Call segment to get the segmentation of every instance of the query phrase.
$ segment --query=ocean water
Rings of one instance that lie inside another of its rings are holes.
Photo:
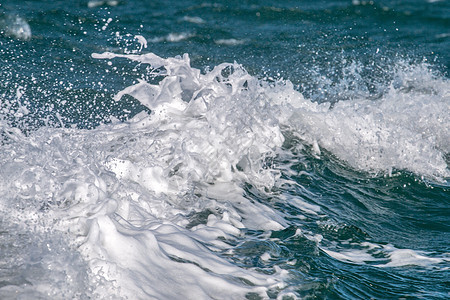
[[[440,0],[376,1],[194,1],[78,0],[71,1],[3,0],[0,6],[0,299],[448,299],[450,295],[450,1]]]

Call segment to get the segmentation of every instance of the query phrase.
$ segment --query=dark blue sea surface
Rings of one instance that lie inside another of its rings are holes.
[[[0,10],[0,299],[448,299],[450,295],[450,1],[440,0],[378,1],[146,1],[128,0],[24,1],[2,0]]]

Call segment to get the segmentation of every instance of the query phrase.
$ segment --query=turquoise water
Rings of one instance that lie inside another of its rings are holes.
[[[115,1],[3,1],[0,5],[0,299],[445,299],[450,296],[449,276],[450,134],[450,3],[446,1],[282,1]]]

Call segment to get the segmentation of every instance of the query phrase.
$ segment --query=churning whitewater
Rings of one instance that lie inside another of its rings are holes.
[[[297,170],[292,166],[305,163],[309,155],[315,159],[327,157],[357,170],[369,178],[379,176],[391,177],[400,171],[416,174],[424,180],[446,184],[449,176],[448,155],[450,151],[450,86],[448,80],[429,69],[426,64],[399,63],[393,81],[385,86],[385,92],[375,99],[356,95],[353,99],[332,103],[319,103],[308,100],[287,80],[264,80],[251,75],[239,64],[224,63],[204,72],[190,66],[189,56],[162,58],[152,53],[137,55],[106,52],[92,55],[109,66],[108,62],[127,59],[146,66],[146,78],[116,94],[116,102],[137,100],[148,109],[123,122],[116,120],[90,130],[77,128],[45,126],[25,134],[1,119],[0,186],[3,231],[18,234],[14,245],[2,246],[8,267],[19,266],[0,287],[0,298],[109,299],[191,299],[296,298],[298,294],[291,284],[296,281],[296,272],[283,266],[296,266],[298,258],[288,254],[280,265],[268,263],[285,251],[277,245],[277,233],[291,231],[295,220],[326,219],[328,213],[319,204],[309,201],[307,187],[293,181],[292,176],[311,176],[307,170]],[[289,239],[297,239],[341,262],[385,268],[412,265],[444,271],[448,268],[449,255],[398,247],[366,238],[332,242],[311,227],[296,226]],[[244,246],[263,238],[274,245],[248,255],[259,261],[255,266],[240,260]],[[288,185],[303,190],[304,196],[286,191]],[[332,222],[313,221],[320,226],[336,227]],[[288,205],[297,212],[288,213],[281,208]],[[17,261],[16,251],[22,252]]]
[[[165,1],[109,0],[33,1],[2,0],[0,4],[0,299],[312,299],[449,299],[450,274],[450,182],[450,64],[450,1],[420,0],[388,1],[329,0],[307,1]]]

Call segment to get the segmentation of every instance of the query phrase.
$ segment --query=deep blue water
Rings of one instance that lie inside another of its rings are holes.
[[[0,298],[10,299],[79,299],[170,298],[175,294],[163,294],[155,285],[191,299],[268,298],[295,299],[446,299],[450,297],[450,185],[450,80],[450,2],[425,0],[393,1],[140,1],[23,1],[3,0],[0,5],[0,214]],[[95,217],[102,212],[123,235],[133,236],[128,226],[156,235],[156,244],[167,253],[167,270],[140,278],[138,269],[159,270],[158,262],[141,238],[140,250],[113,255],[113,249],[121,249],[120,242],[108,244],[109,234],[100,232],[98,242],[93,241]],[[192,115],[189,110],[150,122],[159,114],[158,105],[147,105],[154,93],[141,87],[117,100],[114,95],[140,81],[160,86],[169,104],[178,94],[186,104],[205,94],[205,108]],[[192,258],[191,253],[203,258],[212,255],[243,271],[272,276],[279,285],[271,285],[216,267],[211,261]],[[202,281],[206,277],[187,267],[173,278],[173,264],[189,265],[230,282],[230,287],[216,292]],[[158,67],[135,56],[150,53],[169,59],[188,54],[191,62],[187,72],[168,59]],[[120,274],[122,254],[135,253],[142,265]],[[211,240],[193,234],[200,226],[227,233]],[[152,222],[174,226],[180,231],[171,242]],[[192,67],[205,76],[220,68],[216,76],[194,84],[189,81]],[[108,266],[115,265],[118,271],[99,272],[94,258],[97,253]],[[147,168],[161,166],[161,177],[152,171],[151,183],[142,179]],[[182,83],[179,95],[173,86],[160,84],[172,76]],[[194,240],[208,249],[184,248],[185,238]],[[83,230],[72,229],[71,220],[88,220]],[[125,56],[101,59],[92,54],[106,52]],[[215,217],[239,229],[237,233],[215,222]],[[118,203],[116,209],[105,209],[111,198]],[[241,293],[241,286],[263,289]],[[225,167],[219,162],[225,156],[232,164]],[[135,285],[143,289],[133,295],[128,293]],[[220,187],[233,182],[237,189]],[[209,162],[210,153],[222,153]],[[55,229],[42,219],[54,220]],[[193,277],[194,283],[178,279]],[[90,186],[98,187],[95,198]],[[278,142],[276,132],[280,132],[283,140]],[[171,188],[177,175],[177,188]],[[220,89],[221,84],[233,90]],[[302,99],[298,106],[293,99]]]

